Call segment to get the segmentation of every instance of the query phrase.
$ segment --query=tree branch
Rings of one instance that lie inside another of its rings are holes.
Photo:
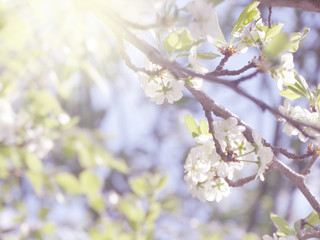
[[[276,158],[274,157],[271,167],[278,170],[279,171],[289,179],[290,179],[293,184],[298,187],[298,188],[305,197],[312,207],[318,214],[320,217],[320,205],[319,201],[315,198],[306,185],[305,180],[305,176],[297,173]]]
[[[294,8],[306,11],[317,12],[319,12],[320,14],[320,1],[318,0],[258,0],[263,4],[268,6],[283,7],[287,7]]]

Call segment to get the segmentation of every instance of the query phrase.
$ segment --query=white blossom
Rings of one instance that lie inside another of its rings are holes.
[[[229,119],[222,121],[214,121],[213,124],[214,130],[214,134],[223,149],[225,149],[229,144],[232,148],[234,145],[234,141],[241,142],[244,138],[242,133],[245,129],[245,127],[244,126],[236,125],[238,124],[238,120],[234,117],[230,117]]]
[[[270,71],[271,77],[277,80],[277,85],[280,91],[281,90],[283,89],[283,84],[287,85],[289,84],[293,84],[296,82],[295,78],[294,65],[293,61],[293,57],[292,53],[284,53],[281,57],[281,61],[279,66],[276,68]]]
[[[185,164],[184,166],[186,174],[185,177],[185,181],[193,183],[191,184],[196,184],[199,182],[203,182],[208,179],[208,173],[211,168],[211,162],[210,160],[213,147],[213,143],[209,142],[206,144],[202,145],[192,148],[190,151]]]
[[[184,81],[177,80],[172,76],[167,73],[159,73],[159,75],[153,76],[149,76],[144,73],[139,73],[138,76],[140,80],[140,84],[141,88],[145,91],[146,96],[150,98],[150,101],[154,102],[157,104],[163,104],[166,99],[170,104],[181,99],[183,95],[182,91],[184,87]],[[147,63],[146,69],[154,71],[160,69],[160,67],[150,63]]]
[[[227,182],[222,178],[218,178],[211,181],[208,181],[204,183],[204,194],[205,196],[207,201],[215,201],[220,202],[223,197],[225,197],[229,196],[230,192],[230,188]]]
[[[299,106],[291,107],[291,106],[288,100],[286,99],[283,106],[279,106],[279,111],[283,114],[297,121],[308,124],[312,126],[319,126],[320,122],[320,117],[319,113],[315,112],[311,112],[308,110]],[[284,126],[282,130],[285,133],[289,136],[293,136],[298,135],[301,142],[306,142],[309,138],[306,136],[296,128],[289,123],[285,120],[285,119],[281,118],[279,119],[284,122]],[[311,135],[315,138],[314,142],[319,143],[320,143],[320,133],[308,127],[303,127],[303,130],[307,133]]]
[[[189,23],[189,28],[193,36],[193,38],[197,40],[203,38],[205,39],[208,38],[210,39],[218,37],[219,32],[220,32],[217,21],[216,20],[216,14],[214,11],[214,7],[212,4],[205,0],[196,0],[194,1],[189,3],[186,7],[187,11],[191,13],[193,17],[193,21]]]
[[[272,151],[271,148],[263,146],[261,137],[260,136],[256,131],[252,131],[252,136],[258,148],[257,153],[258,164],[258,168],[256,176],[256,180],[259,177],[261,181],[264,181],[264,173],[268,168],[272,161],[274,156]]]

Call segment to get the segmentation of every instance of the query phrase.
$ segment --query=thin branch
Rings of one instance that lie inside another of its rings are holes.
[[[223,68],[225,64],[229,59],[232,55],[229,51],[227,51],[224,56],[221,60],[219,64],[214,71],[214,72],[217,71],[221,71]]]
[[[256,71],[246,76],[244,76],[236,80],[233,80],[232,82],[238,85],[240,83],[250,79],[257,75],[259,72],[260,74],[260,70],[256,70]]]
[[[282,162],[278,160],[278,159],[274,157],[271,167],[278,170],[279,171],[285,176],[289,179],[290,179],[293,184],[298,187],[301,192],[305,197],[312,207],[318,214],[320,217],[320,205],[319,201],[315,198],[306,185],[305,180],[305,176],[297,173],[290,168]]]
[[[310,161],[309,161],[307,165],[303,171],[302,173],[304,176],[308,175],[311,171],[311,169],[314,165],[316,161],[319,157],[317,154],[314,154]]]
[[[148,70],[144,68],[141,68],[136,66],[131,62],[130,58],[127,53],[122,39],[118,38],[119,50],[120,54],[122,58],[125,62],[126,65],[135,72],[143,72],[147,74],[148,75],[152,76],[159,75],[160,72],[164,70],[164,68],[159,69],[155,71]]]
[[[302,229],[298,232],[297,236],[299,240],[306,240],[312,238],[316,238],[320,239],[320,230],[318,229]]]
[[[316,12],[320,12],[320,1],[318,0],[258,0],[265,5],[269,6],[286,7],[294,8],[299,9],[306,11]]]
[[[217,76],[235,76],[239,75],[244,72],[252,68],[255,68],[257,66],[255,62],[253,61],[251,61],[251,62],[240,69],[238,70],[226,70],[228,69],[218,71],[216,70],[212,72],[206,74],[206,75]]]
[[[271,145],[272,144],[268,143],[264,140],[263,139],[263,144],[268,147],[269,147],[274,151],[280,153],[288,158],[301,161],[306,159],[306,158],[310,157],[315,154],[312,152],[307,152],[307,153],[302,155],[298,155],[293,153],[288,152],[286,149]]]
[[[248,177],[242,178],[236,181],[231,180],[227,178],[225,179],[229,186],[234,187],[241,187],[246,184],[254,180],[255,180],[256,176],[256,174],[252,175]]]
[[[272,10],[272,6],[269,6],[268,11],[269,11],[268,18],[268,27],[271,28],[271,22]]]
[[[220,157],[221,157],[223,161],[227,162],[229,161],[228,157],[223,151],[219,142],[216,138],[214,134],[213,119],[211,113],[212,112],[208,110],[204,110],[205,112],[205,116],[206,116],[209,128],[209,131],[211,134],[215,145],[216,151]]]

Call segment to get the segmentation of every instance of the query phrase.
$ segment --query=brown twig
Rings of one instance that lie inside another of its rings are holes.
[[[224,56],[221,60],[219,64],[213,72],[216,72],[217,70],[217,72],[222,70],[225,64],[229,59],[232,55],[232,53],[228,51],[224,54]]]
[[[242,178],[236,181],[231,180],[227,178],[225,179],[229,186],[234,187],[241,187],[246,184],[252,181],[256,178],[256,174],[255,174],[253,175],[252,175],[248,177]]]
[[[268,27],[271,28],[271,22],[272,10],[272,6],[269,6],[268,11],[269,11],[268,18]]]
[[[242,82],[246,81],[247,80],[251,79],[259,73],[260,73],[260,70],[257,70],[252,73],[246,76],[244,76],[238,79],[231,81],[234,83],[238,85],[239,84]]]
[[[125,49],[125,47],[122,39],[118,38],[119,50],[120,54],[122,58],[125,62],[126,65],[135,72],[143,72],[147,74],[147,75],[154,76],[159,75],[164,69],[165,68],[161,68],[155,71],[148,70],[144,68],[141,68],[136,66],[131,62],[130,58],[127,53]]]
[[[275,146],[272,145],[268,143],[264,140],[263,139],[263,144],[268,147],[269,147],[275,152],[276,152],[280,153],[288,158],[301,161],[306,159],[306,158],[310,157],[315,154],[311,152],[307,152],[307,153],[302,155],[298,155],[293,153],[288,152],[286,149]]]
[[[316,161],[319,157],[317,153],[315,154],[314,154],[310,161],[308,163],[305,168],[302,172],[302,173],[304,176],[308,175],[311,171],[311,169],[314,165]]]
[[[252,61],[251,62],[240,69],[238,70],[228,70],[226,69],[217,71],[217,70],[214,71],[206,74],[206,75],[217,76],[235,76],[239,75],[244,72],[252,68],[254,68],[256,67],[256,63]]]
[[[206,116],[209,128],[209,131],[211,134],[215,145],[216,151],[220,157],[221,157],[223,161],[227,162],[229,161],[228,157],[223,151],[219,142],[216,138],[214,134],[213,119],[211,113],[212,112],[208,110],[204,110],[205,112],[205,116]]]

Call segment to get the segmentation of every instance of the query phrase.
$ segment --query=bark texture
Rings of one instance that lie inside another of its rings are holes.
[[[263,4],[268,6],[281,7],[287,7],[294,8],[306,11],[316,12],[320,13],[320,0],[258,0]]]

